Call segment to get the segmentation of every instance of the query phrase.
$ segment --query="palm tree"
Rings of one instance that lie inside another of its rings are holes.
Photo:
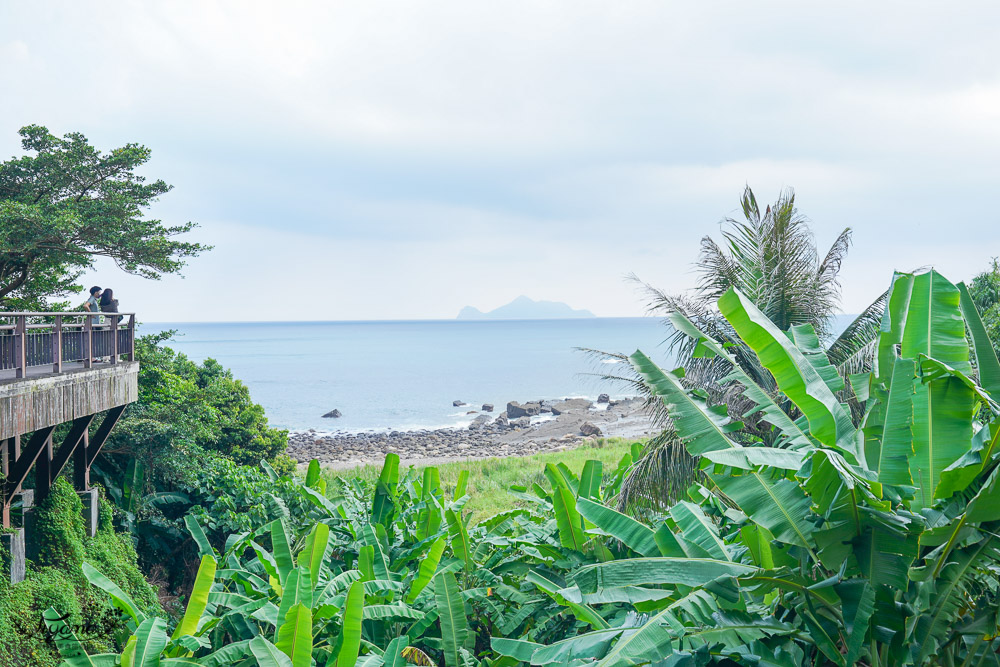
[[[752,351],[742,342],[714,305],[729,288],[736,287],[784,331],[798,324],[812,324],[830,359],[843,376],[870,370],[886,295],[882,294],[835,338],[835,315],[839,309],[840,295],[839,272],[851,242],[851,228],[844,228],[825,255],[820,255],[806,218],[797,212],[793,190],[782,191],[776,201],[761,212],[751,189],[747,186],[740,201],[744,219],[724,219],[721,245],[708,236],[703,238],[696,270],[699,275],[697,287],[688,295],[674,295],[640,282],[649,298],[649,312],[661,314],[682,313],[706,334],[730,348],[740,367],[762,387],[777,395],[774,379],[759,363]],[[698,462],[689,456],[677,438],[661,404],[651,400],[649,404],[662,431],[647,448],[646,453],[634,466],[620,493],[618,505],[628,507],[674,501],[682,495],[697,477]],[[752,411],[754,406],[727,377],[732,368],[725,359],[702,356],[695,341],[675,331],[668,339],[668,348],[685,372],[684,383],[708,394],[711,404],[726,404],[730,413],[745,422],[739,437],[745,440],[771,442],[772,428]],[[648,397],[652,394],[638,375],[604,375],[608,379],[624,381]],[[841,399],[853,405],[857,419],[861,411],[847,384]],[[625,356],[600,354],[625,361]],[[794,407],[788,404],[787,411],[793,416]]]

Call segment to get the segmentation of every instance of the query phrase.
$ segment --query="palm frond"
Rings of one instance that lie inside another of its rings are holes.
[[[886,290],[846,327],[844,331],[828,346],[827,353],[831,363],[839,369],[842,375],[871,371],[872,355],[871,344],[878,336],[889,290]]]

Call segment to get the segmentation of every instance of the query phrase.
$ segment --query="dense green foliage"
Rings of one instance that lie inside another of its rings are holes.
[[[989,270],[982,272],[974,277],[969,284],[970,295],[980,313],[988,335],[995,348],[1000,349],[1000,263],[994,259]]]
[[[149,472],[158,476],[169,473],[166,467],[177,463],[173,456],[186,456],[198,451],[217,452],[240,464],[256,466],[261,459],[271,461],[284,452],[287,445],[287,431],[269,427],[263,408],[252,401],[247,387],[213,358],[199,364],[161,344],[168,334],[139,337],[136,342],[136,354],[140,365],[138,401],[130,405],[110,438],[105,453],[140,459]]]
[[[290,472],[295,464],[283,453],[287,445],[287,432],[269,426],[262,407],[252,401],[247,387],[213,359],[199,364],[161,344],[168,334],[141,337],[135,342],[139,364],[139,401],[129,405],[93,467],[93,477],[104,485],[118,509],[119,523],[134,534],[140,556],[148,568],[158,564],[170,587],[180,584],[191,573],[185,557],[193,552],[183,525],[183,516],[191,511],[205,513],[224,534],[247,528],[265,510],[260,499],[273,490],[256,465],[264,459],[281,472]]]
[[[123,270],[150,278],[179,271],[187,258],[206,250],[205,246],[175,239],[195,227],[192,223],[166,227],[161,221],[144,217],[145,212],[155,200],[172,188],[161,180],[150,181],[136,173],[150,158],[150,150],[134,143],[103,153],[91,146],[82,134],[71,133],[62,138],[52,135],[45,127],[33,125],[20,129],[23,150],[34,153],[0,163],[0,310],[43,310],[49,299],[80,291],[76,281],[85,269],[92,267],[95,257],[110,257]]]
[[[771,395],[778,391],[773,378],[715,305],[718,299],[729,290],[736,289],[783,332],[799,325],[811,325],[831,362],[843,376],[870,371],[885,295],[880,296],[835,338],[832,334],[840,298],[839,274],[851,241],[851,228],[844,229],[824,254],[817,246],[807,219],[797,211],[794,193],[788,189],[762,211],[748,186],[741,200],[742,220],[725,219],[720,243],[705,235],[697,263],[698,287],[690,294],[676,295],[645,285],[651,313],[663,315],[671,329],[670,352],[685,369],[684,385],[707,393],[713,402],[724,403],[742,422],[740,438],[756,440],[773,437],[768,424],[753,416],[755,402],[745,399],[731,376],[735,366]],[[620,499],[623,507],[637,504],[670,502],[680,497],[697,477],[697,460],[690,457],[678,439],[666,410],[656,401],[650,402],[664,430],[629,476]],[[670,316],[677,312],[731,350],[728,358],[701,354],[696,342],[672,326]],[[652,390],[641,374],[608,375],[611,380],[623,381],[644,395],[652,396]],[[864,414],[859,402],[852,398],[848,387],[844,395],[856,420]],[[624,363],[624,355],[611,355]]]
[[[42,613],[53,607],[74,627],[86,627],[81,637],[88,649],[96,653],[112,647],[116,633],[126,632],[125,625],[106,599],[87,583],[81,568],[84,560],[93,563],[123,590],[127,592],[146,613],[159,613],[160,609],[154,591],[146,582],[137,565],[137,557],[129,537],[113,530],[110,506],[102,501],[99,528],[95,538],[85,537],[81,501],[70,485],[63,479],[58,479],[47,499],[38,506],[36,519],[38,555],[31,565],[27,580],[13,586],[0,577],[0,663],[6,667],[54,667],[60,663],[56,648],[42,628]]]
[[[328,491],[315,461],[302,483],[282,480],[303,502],[266,501],[271,522],[219,542],[208,538],[194,516],[186,521],[202,560],[184,616],[174,627],[145,614],[89,566],[86,576],[128,612],[133,637],[120,647],[123,661],[142,652],[209,665],[471,665],[709,665],[925,665],[996,664],[1000,643],[1000,446],[1000,424],[993,396],[1000,392],[1000,366],[967,291],[931,272],[896,275],[889,293],[873,371],[849,378],[865,411],[859,428],[839,395],[844,385],[808,324],[784,332],[735,289],[722,295],[719,309],[779,386],[776,399],[738,369],[733,377],[774,433],[751,443],[732,439],[740,427],[724,409],[681,383],[683,372],[665,373],[639,351],[629,359],[670,413],[684,447],[700,458],[704,479],[660,516],[643,523],[610,508],[638,450],[609,472],[592,460],[577,474],[564,465],[546,465],[543,482],[512,490],[526,505],[475,523],[466,514],[468,475],[445,490],[435,468],[400,473],[396,455],[389,455],[375,484],[347,478]],[[731,351],[678,313],[672,321],[705,355],[727,357]],[[794,418],[779,403],[795,405]],[[66,654],[81,647],[68,640]]]

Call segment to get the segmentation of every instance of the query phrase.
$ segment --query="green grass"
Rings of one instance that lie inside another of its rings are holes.
[[[509,487],[513,485],[530,485],[533,481],[547,487],[547,481],[543,473],[545,464],[562,462],[579,475],[587,459],[601,460],[606,472],[615,469],[623,456],[630,451],[631,441],[618,438],[610,438],[595,441],[571,450],[518,457],[478,459],[437,465],[443,489],[447,494],[454,489],[460,471],[469,470],[468,494],[470,498],[464,509],[472,512],[474,521],[479,521],[495,514],[525,504],[508,493]],[[324,474],[333,489],[336,478],[357,477],[373,485],[377,479],[382,466],[369,464],[352,469],[340,470],[325,470]]]

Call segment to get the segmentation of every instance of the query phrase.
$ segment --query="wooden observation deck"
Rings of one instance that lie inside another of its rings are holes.
[[[0,312],[0,466],[4,482],[0,499],[3,529],[16,529],[4,534],[4,543],[17,561],[17,551],[24,553],[26,518],[22,527],[11,527],[11,506],[19,501],[25,514],[46,496],[52,484],[72,458],[74,485],[83,498],[89,533],[96,529],[97,505],[96,490],[90,488],[88,472],[126,406],[137,399],[138,364],[135,360],[135,314],[126,313],[115,314]],[[15,561],[8,564],[14,581],[24,577]],[[33,490],[21,490],[33,468],[35,476]],[[26,536],[30,548],[31,534]]]

